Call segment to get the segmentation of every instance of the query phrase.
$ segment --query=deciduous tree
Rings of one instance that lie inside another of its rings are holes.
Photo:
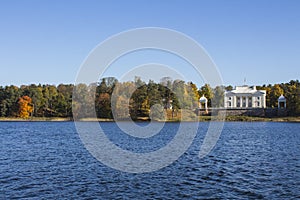
[[[33,108],[32,99],[28,96],[23,96],[19,98],[18,103],[19,107],[19,111],[18,116],[22,118],[28,119],[32,112],[33,112]]]

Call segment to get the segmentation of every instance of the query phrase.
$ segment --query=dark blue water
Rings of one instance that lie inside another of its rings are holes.
[[[24,198],[35,199],[184,199],[295,199],[300,197],[300,123],[273,123],[258,122],[254,123],[238,122],[226,123],[220,139],[212,152],[202,160],[198,158],[199,149],[207,127],[208,123],[201,123],[201,127],[193,143],[187,152],[171,165],[155,172],[140,174],[133,174],[117,171],[102,164],[90,155],[81,143],[73,122],[0,122],[0,199]],[[109,138],[121,147],[142,152],[146,152],[160,148],[173,138],[172,132],[177,128],[178,124],[169,122],[162,133],[150,139],[135,139],[120,132],[114,123],[102,123],[103,128],[109,132]]]

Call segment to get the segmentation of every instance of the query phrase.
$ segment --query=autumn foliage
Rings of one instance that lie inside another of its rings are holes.
[[[20,97],[18,101],[19,109],[18,115],[19,117],[27,119],[33,111],[33,107],[32,100],[29,96],[23,96],[21,97]]]
[[[29,85],[15,86],[0,86],[0,117],[20,117],[24,118],[33,117],[67,117],[72,118],[74,114],[86,119],[93,116],[96,111],[97,118],[129,118],[136,119],[146,117],[150,115],[151,107],[153,107],[152,114],[155,110],[153,106],[157,104],[165,106],[168,100],[172,100],[172,106],[174,110],[187,109],[191,110],[199,105],[197,103],[200,96],[204,95],[208,100],[209,106],[223,107],[223,90],[232,90],[234,86],[216,86],[214,88],[207,84],[199,87],[193,83],[177,80],[166,77],[158,83],[151,81],[147,83],[137,78],[133,81],[123,82],[119,82],[115,77],[102,78],[98,83],[89,85],[83,84],[79,84],[75,86],[73,84],[47,85],[37,85],[33,84]],[[268,108],[277,108],[278,98],[282,93],[286,98],[288,115],[295,116],[300,116],[300,84],[299,80],[291,80],[290,82],[271,85],[256,86],[260,90],[267,90],[266,103]],[[81,106],[85,103],[92,105],[96,107]],[[75,87],[76,89],[76,94],[72,94]],[[173,112],[167,113],[171,117]],[[112,114],[113,109],[118,111]],[[94,90],[95,88],[95,92],[88,92]]]

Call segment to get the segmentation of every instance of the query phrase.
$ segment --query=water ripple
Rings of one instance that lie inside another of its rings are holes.
[[[167,167],[155,172],[143,174],[130,174],[117,171],[104,166],[92,157],[83,146],[75,130],[73,123],[69,122],[50,123],[44,122],[0,122],[0,199],[24,198],[29,199],[295,199],[300,198],[300,124],[293,123],[242,123],[238,122],[226,123],[220,139],[212,152],[206,157],[200,160],[198,156],[199,146],[203,140],[208,124],[202,122],[198,135],[189,150],[176,162]],[[104,129],[109,131],[109,138],[121,147],[138,152],[146,152],[160,148],[170,141],[174,135],[172,131],[179,126],[175,123],[167,123],[164,132],[148,140],[135,139],[127,136],[120,132],[114,123],[103,123]]]

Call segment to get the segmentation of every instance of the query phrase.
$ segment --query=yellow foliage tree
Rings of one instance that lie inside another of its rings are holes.
[[[18,103],[19,107],[19,111],[18,116],[25,119],[28,119],[30,115],[33,111],[33,107],[32,100],[29,96],[23,96],[19,98]]]

